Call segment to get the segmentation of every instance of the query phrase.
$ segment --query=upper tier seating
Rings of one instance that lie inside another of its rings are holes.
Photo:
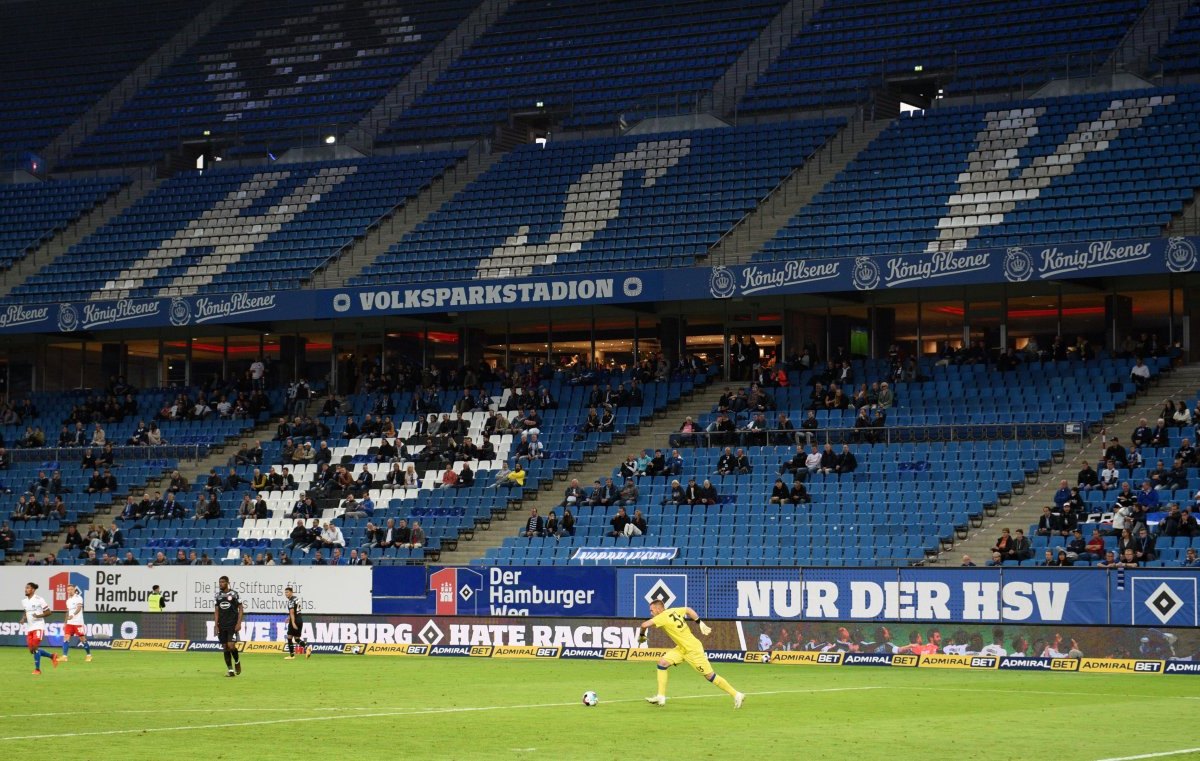
[[[488,134],[514,110],[530,110],[542,103],[548,110],[568,109],[571,114],[564,126],[615,126],[622,115],[631,122],[643,116],[672,115],[683,100],[682,112],[689,113],[695,100],[717,80],[784,5],[780,0],[744,0],[736,3],[717,0],[617,0],[600,4],[590,0],[565,0],[551,4],[535,0],[519,0],[380,137],[384,143],[472,138]]]
[[[657,134],[524,146],[513,151],[377,259],[354,283],[365,284],[402,274],[408,279],[425,280],[489,278],[535,274],[690,265],[839,127],[842,121],[830,119],[746,127]]]
[[[4,74],[0,79],[0,161],[5,164],[27,151],[41,151],[60,132],[81,116],[209,3],[205,0],[140,0],[134,4],[120,0],[89,0],[86,4],[69,0],[30,0],[0,4],[0,46],[4,51]]]
[[[862,103],[885,77],[914,77],[914,70],[949,81],[943,86],[946,94],[1026,89],[1030,91],[1053,77],[1078,74],[1101,65],[1146,4],[1146,0],[910,0],[828,0],[767,71],[754,82],[739,106],[745,111],[809,108]]]
[[[76,168],[140,164],[156,160],[186,137],[195,138],[208,129],[219,139],[238,143],[228,154],[279,152],[304,140],[309,146],[324,135],[344,133],[468,15],[478,0],[441,0],[399,4],[362,0],[328,3],[315,0],[246,1],[157,78],[142,88],[133,100],[72,153],[66,165]]]
[[[433,152],[361,160],[215,169],[204,173],[189,172],[171,179],[16,288],[8,301],[39,302],[156,297],[255,290],[294,288],[316,268],[364,232],[381,215],[415,195],[462,156],[462,152]]]
[[[123,178],[108,178],[69,180],[0,186],[0,269],[8,269],[32,250],[89,211],[127,183]]]
[[[756,257],[762,261],[809,257],[907,254],[998,246],[1042,245],[1051,241],[1156,237],[1200,185],[1200,155],[1190,148],[1200,141],[1200,90],[1140,92],[1065,97],[994,107],[949,107],[898,120],[885,130],[772,239]]]
[[[1172,74],[1195,73],[1200,67],[1200,56],[1197,56],[1197,51],[1200,47],[1200,3],[1193,2],[1185,16],[1179,22],[1168,38],[1158,50],[1155,57],[1162,62],[1162,72]]]

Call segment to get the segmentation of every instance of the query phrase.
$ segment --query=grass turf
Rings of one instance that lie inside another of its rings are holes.
[[[721,664],[719,671],[749,696],[743,710],[734,711],[729,697],[684,668],[672,669],[667,707],[646,706],[641,697],[654,693],[654,665],[643,663],[325,656],[285,661],[275,655],[243,655],[244,675],[229,680],[219,653],[124,653],[99,650],[90,664],[74,649],[71,661],[34,678],[28,653],[3,647],[0,662],[7,684],[0,714],[0,753],[9,758],[52,756],[124,760],[174,758],[228,759],[294,757],[461,759],[625,759],[646,757],[720,759],[995,759],[1018,755],[1025,758],[1091,761],[1200,747],[1192,716],[1200,709],[1199,682],[1190,677],[982,672],[903,669]],[[600,694],[600,706],[587,709],[579,701],[588,688]],[[1169,758],[1200,758],[1198,751]]]

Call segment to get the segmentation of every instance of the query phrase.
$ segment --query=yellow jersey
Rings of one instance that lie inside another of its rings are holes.
[[[669,608],[650,619],[654,625],[665,632],[678,648],[686,652],[704,652],[703,646],[693,633],[687,623],[687,610],[683,608]]]

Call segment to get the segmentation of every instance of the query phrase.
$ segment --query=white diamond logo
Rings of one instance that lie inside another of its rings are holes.
[[[435,646],[441,642],[445,635],[442,630],[438,627],[434,621],[429,620],[425,626],[420,631],[418,636],[423,643],[431,646]]]
[[[469,602],[474,595],[472,588],[467,584],[464,583],[459,591],[459,595],[463,602]]]
[[[1162,624],[1167,624],[1170,620],[1183,606],[1184,602],[1164,581],[1145,599],[1144,604]]]
[[[648,604],[655,601],[661,601],[665,607],[670,608],[678,597],[662,579],[658,579],[644,597],[644,599]]]

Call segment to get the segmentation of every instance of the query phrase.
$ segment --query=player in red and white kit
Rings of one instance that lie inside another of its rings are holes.
[[[33,655],[35,667],[33,675],[41,675],[40,665],[42,657],[49,657],[56,668],[58,664],[58,656],[44,650],[41,646],[46,634],[46,618],[51,614],[51,609],[44,599],[36,594],[38,587],[37,583],[30,582],[25,585],[25,596],[22,601],[23,612],[22,621],[26,628],[27,645],[29,652]]]
[[[86,634],[83,609],[84,603],[78,587],[72,584],[67,584],[66,619],[63,636],[61,661],[68,661],[69,642],[73,636],[77,636],[85,652],[85,662],[91,662],[92,658],[90,647]]]

